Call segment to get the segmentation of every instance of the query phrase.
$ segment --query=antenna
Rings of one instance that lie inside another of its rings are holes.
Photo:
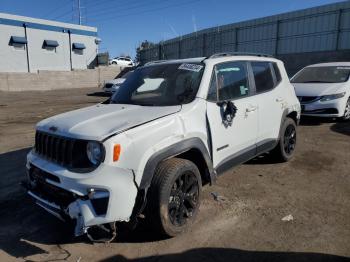
[[[83,24],[82,23],[81,8],[81,0],[78,0],[78,11],[79,25]]]
[[[73,0],[73,10],[75,14],[74,16],[73,14],[73,21],[75,17],[76,16],[78,20],[78,24],[81,25],[82,25],[83,21],[83,14],[82,9],[85,8],[81,6],[82,2],[82,0]]]

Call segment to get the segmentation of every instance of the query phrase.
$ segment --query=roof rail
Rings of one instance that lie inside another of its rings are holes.
[[[156,61],[151,61],[146,63],[145,65],[144,63],[144,66],[153,65],[151,64],[156,64],[168,61],[171,61],[169,60],[154,60]]]
[[[243,52],[225,52],[221,53],[217,53],[210,56],[207,58],[215,58],[231,56],[253,56],[264,57],[268,57],[273,58],[273,56],[268,54],[257,53]]]

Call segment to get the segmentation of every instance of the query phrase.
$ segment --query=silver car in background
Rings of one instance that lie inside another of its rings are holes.
[[[304,68],[300,71],[290,80],[293,85],[297,96],[302,106],[302,115],[322,117],[334,117],[341,118],[344,120],[350,120],[350,62],[340,62],[336,63],[326,63],[311,65]]]
[[[126,70],[125,72],[125,69],[120,73],[112,80],[106,81],[103,87],[103,91],[106,93],[111,93],[111,94],[116,92],[124,81],[125,81],[127,77],[131,75],[133,71]]]

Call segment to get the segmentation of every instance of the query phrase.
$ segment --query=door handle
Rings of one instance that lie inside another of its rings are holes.
[[[256,111],[257,107],[255,106],[251,106],[247,108],[246,107],[246,111],[247,113]]]
[[[284,102],[284,99],[282,98],[276,98],[276,102]]]

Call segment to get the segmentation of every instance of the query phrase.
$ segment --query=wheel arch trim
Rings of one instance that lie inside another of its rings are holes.
[[[209,153],[207,148],[204,143],[200,138],[190,138],[169,146],[157,152],[150,157],[147,162],[145,166],[140,184],[140,189],[146,189],[150,186],[156,169],[159,163],[165,160],[176,156],[186,152],[194,149],[199,151],[203,157],[207,166],[210,176],[211,183],[214,180],[215,174],[213,167],[212,160]]]

